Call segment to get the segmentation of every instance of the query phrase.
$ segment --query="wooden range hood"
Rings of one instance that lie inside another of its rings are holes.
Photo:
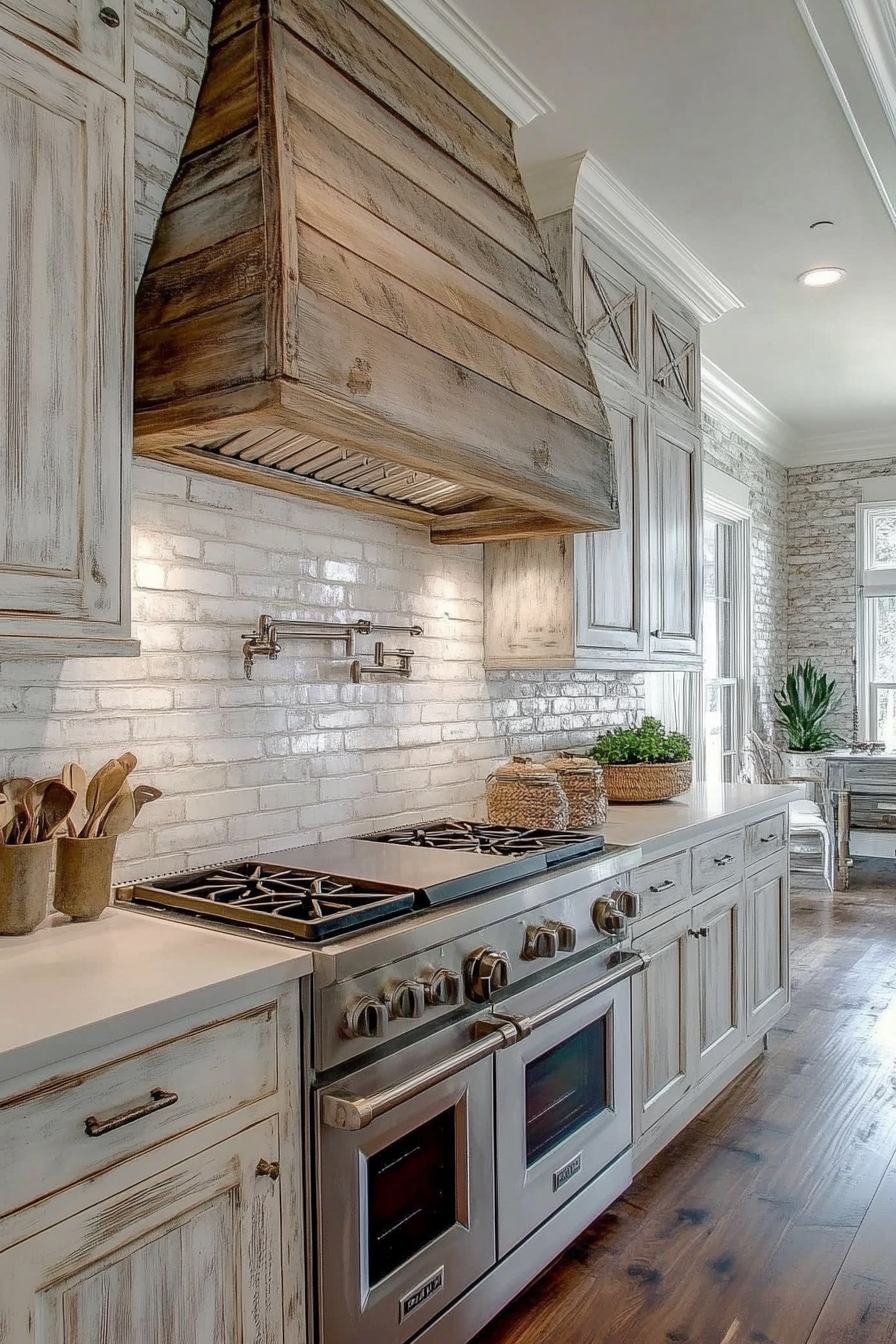
[[[137,297],[136,452],[218,475],[426,525],[435,542],[463,542],[618,527],[615,469],[607,419],[584,349],[545,253],[517,167],[509,120],[378,0],[226,0],[216,7],[208,64],[180,167],[168,196]]]

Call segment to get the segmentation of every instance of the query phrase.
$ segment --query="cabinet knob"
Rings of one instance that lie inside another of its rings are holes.
[[[116,29],[120,26],[121,20],[117,11],[109,6],[102,6],[99,11],[99,20],[106,26],[112,29]]]
[[[273,1181],[278,1180],[280,1175],[280,1167],[279,1162],[272,1162],[266,1159],[260,1159],[256,1167],[256,1176],[267,1176]]]

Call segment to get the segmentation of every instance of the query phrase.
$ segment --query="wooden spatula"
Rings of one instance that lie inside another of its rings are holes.
[[[38,840],[49,840],[67,822],[76,800],[76,794],[59,780],[51,779],[44,790],[39,808],[34,817],[33,826]]]
[[[135,817],[147,803],[154,801],[162,796],[162,791],[156,787],[144,784],[140,784],[134,789]]]
[[[130,829],[133,824],[136,813],[134,793],[125,782],[107,811],[101,825],[100,834],[108,836],[121,834]]]
[[[85,825],[81,832],[82,837],[94,837],[99,835],[106,813],[118,794],[128,774],[128,768],[117,760],[111,760],[98,770],[88,785],[87,796],[88,817]]]

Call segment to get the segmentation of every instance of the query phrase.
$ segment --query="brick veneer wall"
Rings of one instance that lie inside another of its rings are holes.
[[[896,457],[870,461],[810,466],[789,470],[788,517],[788,588],[789,592],[788,655],[791,662],[810,657],[822,670],[834,676],[846,694],[836,721],[836,729],[847,741],[853,733],[853,650],[856,640],[856,505],[861,502],[861,479],[896,475]]]
[[[485,776],[512,751],[542,752],[593,740],[597,730],[644,708],[644,676],[561,672],[485,674],[483,666],[481,547],[433,547],[421,530],[141,461],[133,472],[134,634],[143,643],[140,659],[11,660],[0,665],[0,776],[53,773],[74,756],[91,769],[127,748],[139,756],[140,778],[157,783],[166,793],[119,842],[119,878],[171,870],[358,830],[362,825],[476,809],[483,799]],[[210,9],[207,0],[139,0],[136,64],[137,264],[141,270],[168,182],[176,167],[203,68]],[[289,645],[276,663],[260,660],[251,683],[242,676],[241,639],[262,612],[329,619],[358,615],[424,625],[411,682],[354,684],[328,646]]]
[[[704,460],[747,485],[750,489],[751,529],[752,651],[754,675],[753,723],[756,730],[765,736],[773,736],[776,714],[772,693],[786,674],[788,606],[787,571],[787,510],[788,470],[749,442],[709,416],[704,416]]]

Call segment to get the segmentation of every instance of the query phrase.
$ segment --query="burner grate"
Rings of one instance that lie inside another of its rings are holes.
[[[414,892],[385,884],[362,884],[330,874],[251,861],[159,879],[130,887],[125,897],[130,903],[182,911],[214,923],[239,924],[305,941],[318,941],[412,909]]]
[[[511,858],[531,854],[544,854],[549,863],[553,854],[557,861],[600,850],[604,845],[603,837],[584,831],[552,831],[450,819],[429,823],[423,823],[363,836],[362,839],[392,844]]]

